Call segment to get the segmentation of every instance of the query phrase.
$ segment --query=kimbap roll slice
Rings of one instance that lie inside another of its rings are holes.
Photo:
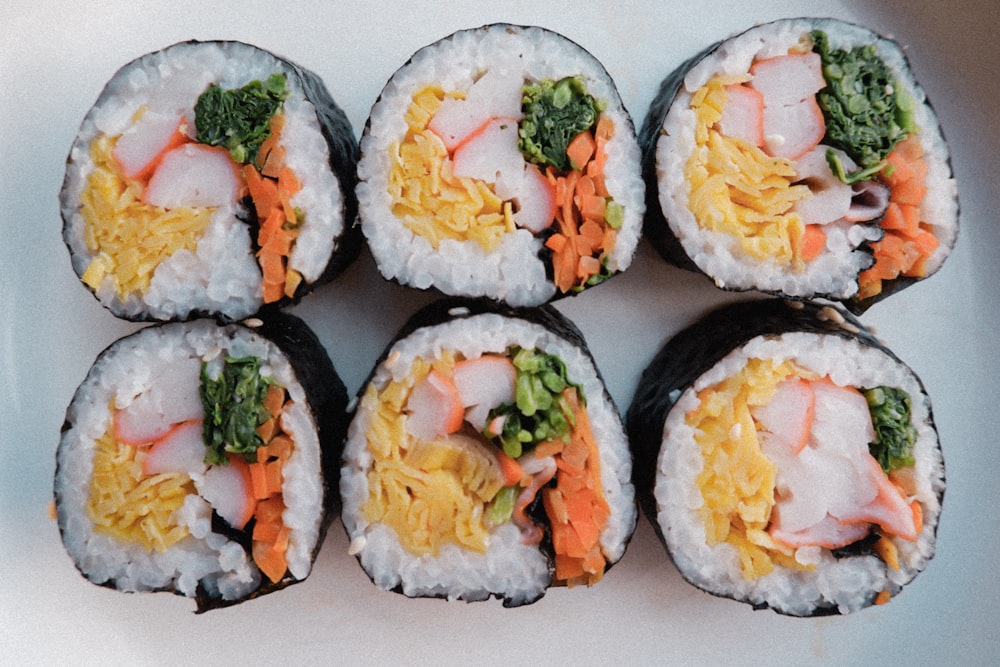
[[[361,141],[358,193],[362,228],[382,276],[419,289],[434,288],[449,296],[486,297],[515,306],[533,306],[582,291],[628,268],[640,237],[645,205],[638,144],[632,122],[607,71],[590,53],[565,37],[542,28],[495,24],[457,32],[421,49],[391,77],[372,108]]]
[[[888,601],[923,570],[933,556],[945,484],[944,465],[928,397],[918,377],[845,311],[829,306],[772,299],[737,303],[717,310],[671,339],[645,370],[628,414],[628,427],[642,479],[636,480],[643,506],[684,579],[707,592],[793,616],[845,614]]]
[[[320,342],[299,318],[276,313],[254,327],[203,320],[152,326],[115,342],[99,356],[69,405],[58,450],[54,489],[56,512],[63,544],[82,575],[91,582],[125,592],[168,591],[195,599],[199,612],[244,601],[306,579],[337,504],[336,477],[346,424],[347,393]]]
[[[285,306],[340,273],[356,256],[362,239],[354,226],[357,206],[354,191],[357,146],[350,123],[317,75],[262,49],[244,43],[188,41],[142,56],[124,66],[111,78],[84,119],[69,154],[60,199],[64,237],[75,272],[103,305],[120,318],[138,321],[174,321],[206,316],[237,322],[269,305]]]
[[[412,597],[438,597],[471,601],[502,597],[505,607],[535,602],[551,586],[594,585],[623,554],[638,517],[631,477],[631,458],[622,422],[578,330],[554,309],[516,310],[483,301],[443,300],[420,310],[389,347],[361,391],[346,443],[341,474],[342,519],[354,554],[376,586]]]
[[[709,276],[721,289],[759,291],[794,299],[822,297],[842,302],[855,313],[940,269],[957,238],[959,205],[947,147],[937,117],[898,44],[861,27],[834,19],[784,19],[758,26],[713,45],[665,78],[648,112],[641,133],[648,213],[645,232],[664,259]]]

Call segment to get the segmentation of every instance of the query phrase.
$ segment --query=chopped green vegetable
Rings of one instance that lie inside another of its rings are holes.
[[[917,437],[917,431],[911,421],[911,399],[907,393],[897,388],[881,386],[862,390],[866,398],[872,418],[876,436],[874,441],[869,445],[870,452],[886,473],[899,468],[913,465],[915,461],[912,454],[913,447]]]
[[[211,85],[198,99],[195,106],[196,141],[204,144],[224,146],[237,163],[255,163],[260,146],[270,134],[270,120],[280,108],[287,95],[285,75],[275,72],[264,83],[256,79],[239,89],[223,90],[219,85]]]
[[[583,76],[574,76],[555,81],[548,79],[535,84],[527,84],[522,89],[522,109],[524,116],[519,125],[519,149],[528,161],[541,165],[551,165],[560,171],[567,171],[571,168],[570,161],[566,153],[569,144],[579,133],[593,128],[601,111],[605,108],[605,103],[587,94]]]
[[[516,369],[515,402],[501,405],[491,411],[489,421],[498,416],[504,416],[504,425],[499,437],[504,452],[513,458],[517,458],[540,442],[568,435],[571,427],[572,412],[561,393],[568,387],[575,387],[584,401],[581,388],[568,380],[565,365],[558,357],[533,350],[522,348],[516,348],[513,355],[513,363]]]
[[[486,510],[487,519],[494,525],[500,525],[507,522],[512,516],[516,500],[520,492],[520,487],[516,485],[501,488],[490,502]]]
[[[260,375],[260,359],[253,356],[240,358],[226,357],[224,365],[216,378],[210,377],[209,363],[202,363],[200,393],[204,409],[203,438],[209,449],[205,457],[205,462],[211,464],[228,464],[227,452],[243,454],[250,463],[256,461],[256,450],[264,442],[255,430],[272,416],[264,407],[263,402],[269,386],[274,383],[271,379]]]
[[[605,217],[608,226],[616,230],[620,228],[624,221],[624,207],[620,204],[609,197],[608,197],[606,202]]]
[[[823,113],[826,126],[824,142],[842,150],[867,173],[871,169],[878,171],[886,157],[897,143],[916,130],[913,118],[914,101],[896,83],[890,69],[877,54],[874,44],[857,47],[848,50],[831,50],[826,33],[815,29],[811,34],[815,50],[822,58],[823,74],[827,85],[817,95],[817,101]],[[838,156],[828,154],[827,159],[845,184],[865,180],[860,176],[846,174]]]

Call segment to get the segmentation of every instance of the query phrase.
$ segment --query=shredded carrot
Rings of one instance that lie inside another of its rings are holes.
[[[252,536],[252,553],[255,564],[273,583],[279,581],[287,570],[286,554],[290,530],[284,525],[282,515],[285,508],[282,491],[283,467],[292,454],[294,444],[290,436],[281,431],[279,417],[290,403],[283,388],[273,385],[268,388],[263,404],[265,408],[272,417],[268,422],[273,424],[274,435],[256,450],[257,461],[248,464],[254,497],[257,501],[254,517],[254,526]]]
[[[258,542],[253,542],[252,551],[255,562],[260,569],[272,582],[276,583],[281,580],[287,570],[288,566],[285,551],[278,548],[277,543]]]
[[[572,140],[567,151],[574,169],[564,174],[556,172],[551,166],[546,169],[545,176],[553,186],[556,209],[556,232],[545,244],[552,251],[553,281],[562,294],[584,285],[602,270],[602,262],[615,245],[616,233],[606,219],[609,197],[604,180],[607,141],[613,136],[614,127],[611,120],[601,117],[594,130],[581,133]]]
[[[821,225],[815,224],[809,224],[804,226],[802,237],[800,241],[800,256],[803,261],[808,262],[818,257],[824,248],[826,241],[826,235]]]
[[[889,602],[891,598],[891,593],[887,590],[883,590],[877,594],[874,603],[876,605],[883,605]]]
[[[890,204],[880,225],[886,232],[881,240],[871,244],[876,262],[873,266],[859,274],[859,298],[868,298],[881,293],[883,281],[893,280],[901,276],[922,278],[926,273],[926,261],[939,245],[939,241],[921,218],[920,208],[927,192],[925,181],[928,167],[923,157],[923,148],[917,138],[911,137],[899,143],[887,157],[887,166],[880,175],[881,180],[890,188]]]
[[[248,164],[243,167],[242,172],[259,219],[266,219],[272,210],[276,208],[280,202],[278,194],[276,181],[262,176],[253,165]]]
[[[273,178],[277,178],[284,164],[285,151],[279,142],[284,125],[284,114],[276,114],[270,119],[269,130],[269,135],[258,149],[258,161],[261,165],[260,170],[263,175]]]
[[[501,470],[503,474],[505,486],[511,486],[520,483],[524,475],[520,465],[517,460],[508,455],[500,449],[497,455]]]
[[[285,389],[276,384],[269,385],[262,402],[262,406],[272,417],[276,417],[281,414],[282,408],[285,402]]]
[[[299,213],[291,203],[291,199],[301,188],[301,183],[293,171],[284,164],[284,150],[279,143],[280,133],[284,122],[281,114],[271,118],[270,134],[258,150],[258,163],[262,164],[260,170],[253,164],[244,165],[241,171],[255,209],[260,226],[257,242],[261,249],[258,253],[258,261],[261,268],[264,303],[271,303],[278,300],[284,295],[292,296],[302,277],[287,267],[287,259],[297,235]]]
[[[595,153],[596,149],[596,141],[590,131],[579,132],[568,145],[566,153],[574,170],[582,171]]]
[[[260,461],[248,464],[254,497],[258,500],[263,500],[270,497],[270,491],[268,487],[266,473],[266,464]]]
[[[542,498],[551,526],[557,580],[572,585],[580,583],[593,584],[601,579],[607,562],[600,549],[599,537],[610,515],[610,509],[603,496],[600,478],[600,462],[597,444],[592,434],[586,410],[581,404],[576,389],[568,388],[562,394],[569,408],[568,417],[573,425],[569,439],[556,454],[557,471],[556,486],[544,488]]]

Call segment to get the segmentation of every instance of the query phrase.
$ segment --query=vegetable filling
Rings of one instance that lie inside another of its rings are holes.
[[[362,398],[362,409],[371,415],[366,441],[375,461],[368,474],[369,496],[362,509],[367,522],[391,526],[404,548],[417,555],[438,555],[444,545],[451,544],[482,553],[488,549],[492,528],[511,521],[520,529],[525,544],[540,544],[547,533],[531,516],[540,499],[550,530],[557,581],[568,585],[598,582],[607,564],[598,540],[611,512],[601,490],[599,450],[591,432],[581,389],[567,378],[565,366],[557,357],[529,349],[513,348],[502,354],[489,354],[467,359],[447,351],[432,362],[416,358],[407,377],[389,383],[381,390],[370,384]]]
[[[909,494],[906,471],[913,467],[912,449],[916,434],[909,413],[909,395],[894,387],[863,389],[839,386],[790,362],[751,359],[739,373],[699,393],[700,406],[685,416],[702,450],[703,468],[696,480],[703,502],[701,510],[709,546],[727,543],[735,548],[743,575],[748,581],[770,573],[777,566],[803,570],[813,569],[818,561],[815,549],[838,550],[873,538],[874,552],[893,568],[898,568],[896,540],[915,541],[922,527],[922,508]]]
[[[260,361],[256,356],[211,362],[179,364],[177,369],[166,371],[163,384],[177,390],[166,396],[157,384],[139,395],[124,409],[111,408],[110,428],[96,443],[87,512],[98,531],[160,553],[191,535],[189,526],[180,519],[181,509],[190,502],[208,507],[248,549],[255,564],[274,583],[286,575],[290,528],[284,523],[283,470],[295,450],[293,439],[281,426],[281,417],[288,404],[286,390],[269,378],[260,376]]]
[[[95,168],[87,179],[81,202],[86,247],[94,255],[81,278],[94,291],[109,277],[120,300],[146,293],[159,264],[179,251],[194,252],[214,213],[219,207],[236,206],[248,192],[252,216],[259,231],[254,241],[262,278],[262,297],[266,304],[294,294],[303,277],[287,263],[304,215],[291,201],[302,185],[285,163],[285,149],[279,141],[285,118],[280,109],[288,93],[284,74],[273,74],[264,82],[255,80],[241,88],[227,91],[213,84],[199,97],[193,108],[194,128],[189,127],[185,115],[165,114],[143,106],[136,112],[129,127],[119,136],[98,135],[89,146]]]
[[[407,129],[404,137],[390,147],[388,185],[393,214],[413,233],[428,240],[436,250],[445,241],[474,241],[486,252],[494,252],[508,235],[522,228],[544,240],[542,255],[560,292],[577,291],[609,278],[608,257],[614,247],[616,232],[624,220],[624,208],[609,195],[604,180],[607,144],[614,134],[613,122],[602,114],[606,103],[587,94],[582,76],[532,82],[488,70],[467,90],[446,91],[433,84],[415,92],[405,118]]]
[[[696,118],[695,147],[686,163],[685,177],[690,186],[688,206],[700,227],[725,233],[737,239],[741,251],[752,258],[801,271],[818,258],[837,251],[839,243],[830,242],[831,231],[861,224],[877,227],[883,238],[867,242],[876,263],[859,274],[858,300],[879,295],[885,281],[925,276],[926,262],[940,244],[922,213],[927,168],[914,117],[915,103],[871,45],[833,51],[823,30],[806,34],[788,53],[755,59],[745,76],[716,76],[693,94],[690,107]]]

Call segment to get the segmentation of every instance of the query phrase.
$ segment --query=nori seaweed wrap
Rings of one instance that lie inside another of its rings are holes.
[[[545,28],[498,23],[456,32],[418,50],[388,81],[372,108],[361,139],[358,192],[361,226],[382,277],[421,289],[433,288],[448,296],[486,297],[515,306],[535,306],[588,289],[629,268],[641,234],[644,207],[639,148],[632,121],[608,72],[592,54],[566,37]]]
[[[361,242],[354,189],[358,149],[351,125],[316,74],[260,48],[236,41],[188,41],[139,57],[116,71],[86,116],[69,153],[60,200],[64,237],[75,272],[101,303],[118,317],[139,321],[175,321],[207,316],[234,321],[253,315],[263,307],[286,306],[341,273],[357,256]]]
[[[342,518],[354,554],[377,587],[415,597],[439,597],[472,601],[498,597],[509,607],[535,602],[552,585],[597,584],[610,566],[621,558],[634,528],[637,514],[631,477],[631,459],[622,421],[577,327],[551,307],[514,309],[483,300],[445,299],[418,311],[390,344],[359,393],[359,403],[350,426],[341,473]]]
[[[855,313],[938,270],[954,246],[958,231],[958,198],[947,147],[935,114],[898,44],[861,27],[833,19],[799,18],[765,23],[719,42],[691,58],[663,80],[639,132],[648,205],[644,232],[665,260],[706,275],[723,289],[759,291],[795,299],[823,297],[842,302]]]
[[[196,599],[198,612],[238,603],[306,579],[339,503],[336,492],[339,459],[347,424],[347,392],[318,338],[298,317],[275,312],[263,320],[222,326],[207,319],[151,326],[117,341],[100,354],[69,405],[58,450],[54,488],[56,512],[63,543],[82,575],[94,583],[127,592],[167,591]]]
[[[645,370],[628,413],[628,430],[636,459],[636,482],[640,502],[684,578],[705,591],[790,615],[804,616],[851,612],[895,597],[931,560],[945,486],[944,465],[928,397],[919,378],[854,318],[833,306],[768,299],[723,306],[669,340]]]

